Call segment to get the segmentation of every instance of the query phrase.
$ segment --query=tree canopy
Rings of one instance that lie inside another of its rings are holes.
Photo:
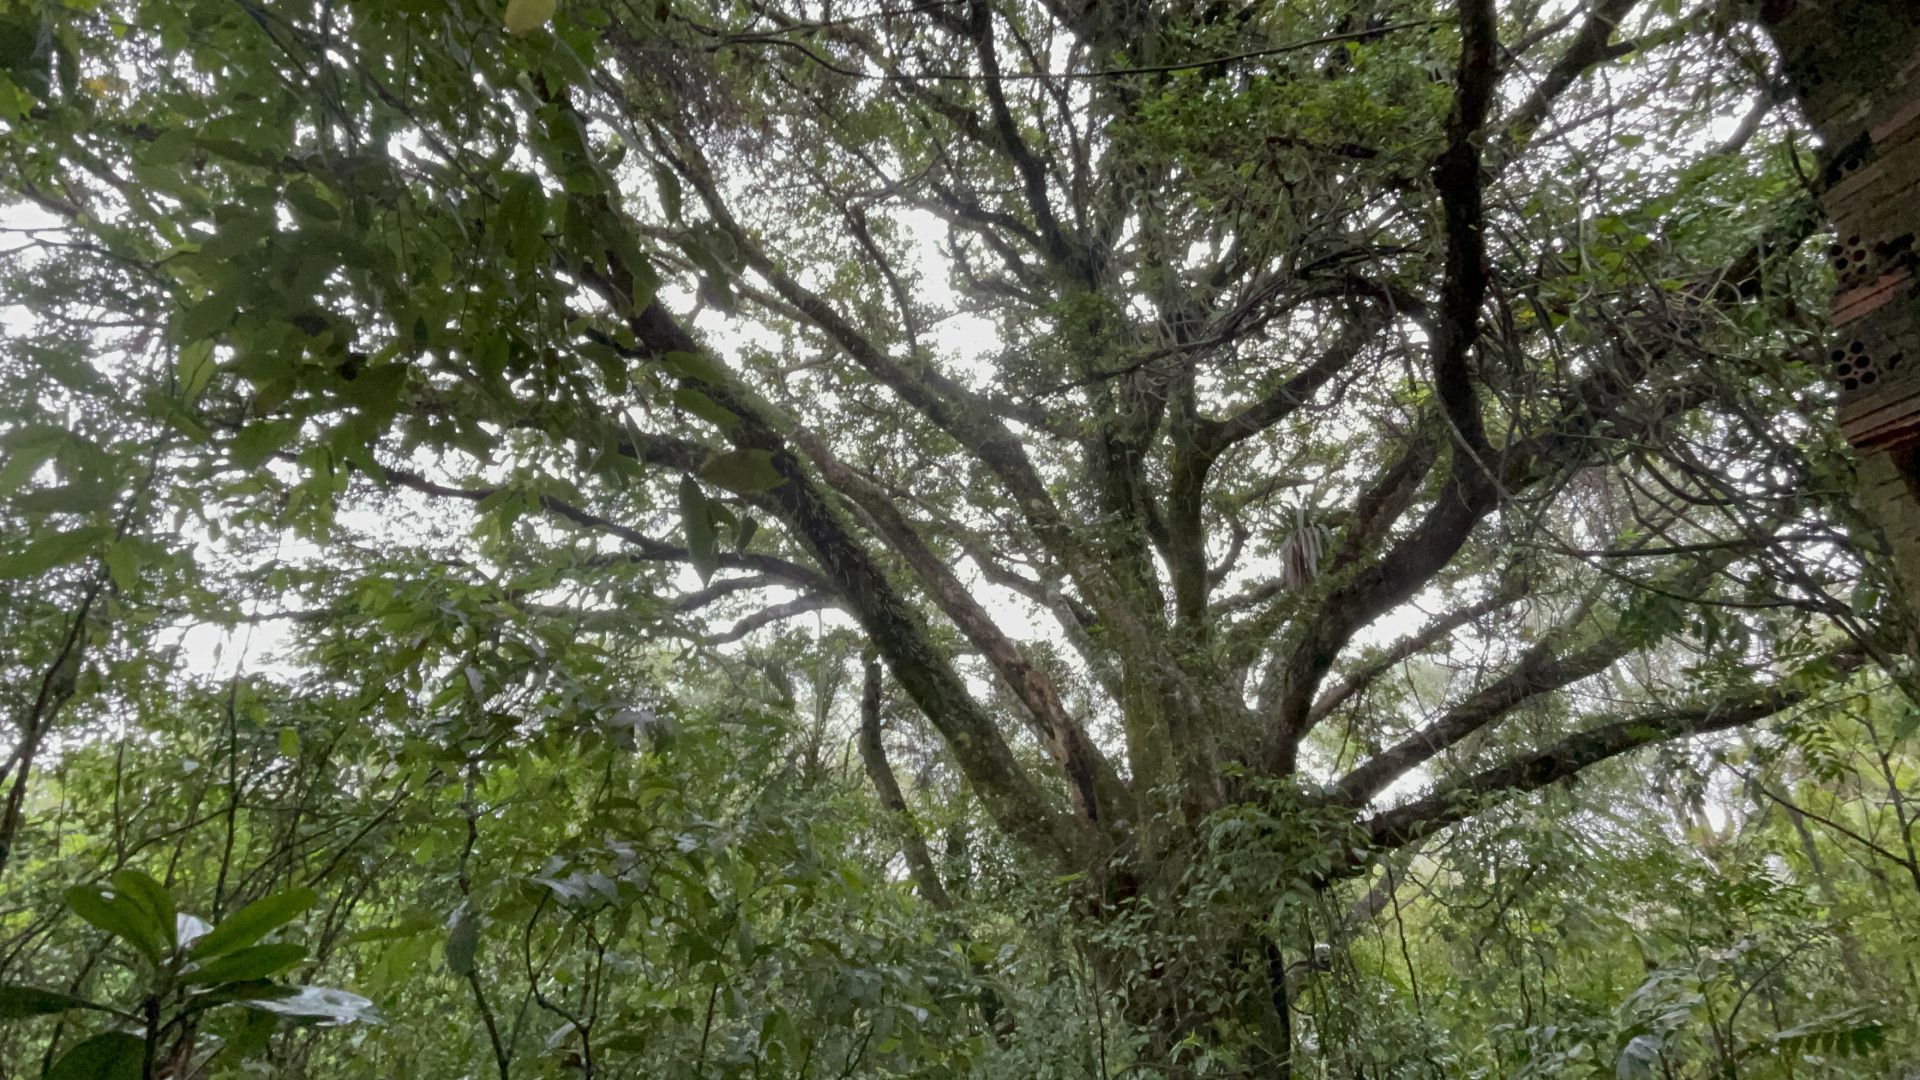
[[[0,935],[0,1073],[160,1077],[278,1075],[1792,1075],[1878,1076],[1916,1052],[1890,1001],[1917,1002],[1916,762],[1905,620],[1830,414],[1818,169],[1766,37],[1737,5],[1656,0],[1264,0],[1186,5],[1007,0],[883,4],[563,0],[8,0],[0,6],[6,341],[0,357],[0,656],[7,718]]]

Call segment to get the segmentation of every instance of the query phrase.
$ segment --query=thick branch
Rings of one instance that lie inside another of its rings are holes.
[[[1484,456],[1487,448],[1470,354],[1478,335],[1480,310],[1487,292],[1488,276],[1483,229],[1484,208],[1479,137],[1493,100],[1498,75],[1497,56],[1498,44],[1494,0],[1460,0],[1461,53],[1457,71],[1454,104],[1447,122],[1448,144],[1433,168],[1433,179],[1442,203],[1446,249],[1440,315],[1432,350],[1436,392],[1463,448],[1469,456]],[[1456,461],[1456,476],[1463,471]]]
[[[1594,66],[1622,55],[1631,48],[1612,46],[1612,36],[1618,24],[1639,0],[1597,0],[1590,14],[1567,48],[1508,121],[1492,168],[1497,169],[1512,154],[1518,150],[1546,118],[1561,95],[1588,70]]]
[[[674,164],[700,193],[711,214],[733,235],[751,265],[778,293],[839,344],[863,368],[953,438],[998,477],[1042,543],[1060,557],[1102,619],[1125,638],[1133,654],[1149,660],[1172,685],[1179,685],[1195,700],[1201,696],[1180,673],[1158,639],[1124,601],[1103,560],[1074,535],[1017,436],[958,384],[931,369],[910,369],[884,354],[826,300],[788,276],[732,217],[719,190],[690,141],[679,142],[684,157],[674,157]]]
[[[984,77],[981,84],[988,99],[993,119],[993,129],[1001,146],[1020,176],[1025,197],[1050,260],[1085,284],[1092,285],[1092,267],[1068,239],[1051,207],[1045,168],[1021,136],[1007,103],[994,42],[991,9],[985,0],[972,0],[969,6],[971,33],[979,55]]]
[[[1600,762],[1644,746],[1748,725],[1804,702],[1812,695],[1807,689],[1777,685],[1690,707],[1644,714],[1576,733],[1546,748],[1448,784],[1420,799],[1370,817],[1362,826],[1376,845],[1394,848],[1418,840],[1475,815],[1491,803],[1538,790]],[[1829,658],[1835,669],[1844,674],[1861,664],[1862,653],[1852,649]]]
[[[1373,563],[1361,569],[1329,596],[1280,664],[1260,762],[1263,768],[1278,775],[1292,772],[1298,741],[1306,735],[1314,693],[1342,648],[1358,629],[1413,595],[1450,562],[1476,526],[1495,505],[1495,488],[1470,470],[1463,476],[1456,475],[1445,487],[1418,526]]]
[[[1318,389],[1350,365],[1386,320],[1377,315],[1368,319],[1327,349],[1311,363],[1258,400],[1223,420],[1204,424],[1199,442],[1202,453],[1214,458],[1233,445],[1270,428],[1307,403]]]
[[[1068,714],[1051,679],[1024,656],[944,561],[928,546],[911,523],[885,493],[838,461],[819,439],[801,433],[796,439],[830,485],[846,494],[867,513],[888,544],[903,557],[941,609],[984,656],[1027,711],[1049,753],[1066,776],[1076,812],[1092,823],[1104,819],[1103,806],[1111,810],[1124,790],[1112,766],[1093,745],[1078,722]]]
[[[987,800],[998,823],[1012,835],[1053,858],[1072,859],[1087,837],[1072,821],[1055,812],[1019,764],[993,720],[973,698],[948,659],[935,648],[926,629],[807,472],[753,395],[739,387],[715,359],[711,377],[691,372],[681,373],[682,383],[703,393],[740,420],[726,431],[737,447],[767,451],[781,480],[767,495],[776,513],[820,565],[834,594],[843,599],[900,683],[940,733],[964,775]],[[656,300],[636,311],[631,306],[630,274],[614,250],[607,250],[607,273],[584,276],[608,303],[623,312],[643,354],[653,356],[683,353],[712,357]]]
[[[1355,768],[1335,785],[1335,799],[1356,808],[1365,804],[1402,775],[1506,716],[1516,707],[1543,694],[1552,693],[1602,671],[1640,645],[1630,636],[1618,632],[1618,627],[1598,628],[1599,639],[1586,646],[1559,656],[1553,655],[1568,639],[1588,633],[1587,618],[1603,587],[1596,586],[1561,625],[1541,637],[1504,675],[1487,684],[1434,721]],[[1695,596],[1732,559],[1733,552],[1723,551],[1710,558],[1685,565],[1664,587],[1645,586],[1673,596]]]
[[[691,562],[691,553],[686,549],[648,536],[640,531],[592,513],[556,497],[543,494],[538,497],[542,508],[558,517],[578,525],[616,537],[637,550],[643,558],[654,561]],[[831,592],[831,584],[816,571],[778,557],[756,553],[720,552],[716,564],[723,568],[753,570],[799,589],[814,592]],[[480,486],[469,487],[440,484],[412,471],[392,466],[381,466],[386,480],[393,484],[436,497],[453,498],[479,503],[501,491],[498,487]]]
[[[1526,594],[1524,579],[1516,577],[1482,600],[1458,609],[1428,625],[1424,630],[1401,639],[1371,662],[1357,669],[1321,694],[1309,713],[1308,725],[1315,725],[1345,702],[1397,665],[1426,649],[1468,623],[1512,603]]]
[[[727,630],[701,639],[708,646],[727,644],[740,640],[751,633],[774,623],[834,606],[837,602],[832,596],[810,595],[800,597],[785,603],[769,606],[743,618]]]
[[[1623,634],[1560,658],[1551,658],[1551,649],[1564,635],[1552,633],[1532,648],[1509,672],[1456,705],[1438,719],[1363,762],[1335,784],[1333,799],[1346,805],[1363,806],[1401,776],[1505,716],[1522,703],[1600,672],[1637,646]]]

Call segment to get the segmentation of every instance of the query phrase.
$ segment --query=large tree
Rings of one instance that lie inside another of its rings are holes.
[[[123,396],[155,402],[171,433],[143,444],[186,528],[285,527],[310,543],[304,574],[275,570],[312,635],[347,632],[392,564],[351,540],[436,503],[473,508],[473,540],[422,554],[499,588],[499,609],[601,635],[685,633],[721,653],[810,611],[856,627],[992,821],[1112,935],[1104,974],[1162,1062],[1186,1039],[1229,1048],[1248,1072],[1271,1076],[1290,1056],[1288,897],[1373,871],[1379,856],[1636,748],[1762,722],[1887,659],[1878,536],[1853,517],[1845,456],[1826,418],[1817,263],[1799,251],[1818,224],[1774,61],[1759,32],[1711,3],[1325,0],[1187,6],[967,0],[900,7],[794,3],[277,3],[159,0],[7,8],[6,182],[44,226],[14,256],[42,327],[68,327]],[[106,567],[49,602],[48,632],[74,627],[142,554],[121,539],[138,491],[91,507],[49,496],[18,503],[8,573],[32,575],[110,545]],[[20,705],[17,789],[53,725],[47,692]],[[906,806],[875,731],[861,741],[885,802]],[[425,671],[486,697],[499,689],[473,661]],[[42,684],[65,688],[83,640],[76,628]],[[65,392],[23,383],[23,406],[57,413]],[[907,863],[931,902],[942,892],[924,852]],[[887,691],[876,669],[865,693],[872,727]],[[476,629],[473,659],[504,648]]]

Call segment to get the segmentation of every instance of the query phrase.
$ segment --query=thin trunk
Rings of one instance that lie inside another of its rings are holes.
[[[1266,948],[1267,977],[1270,991],[1269,1000],[1272,1016],[1266,1026],[1269,1032],[1269,1074],[1279,1080],[1290,1080],[1293,1045],[1291,1001],[1287,983],[1287,966],[1282,951],[1270,941]]]
[[[894,821],[910,877],[923,898],[940,911],[952,910],[952,901],[937,873],[924,837],[905,800],[886,755],[881,733],[882,675],[878,657],[869,657],[864,663],[864,682],[861,703],[861,724],[858,743],[865,770],[883,806]]]
[[[70,622],[59,651],[43,676],[28,714],[20,723],[19,744],[15,752],[13,777],[0,818],[0,875],[4,875],[24,823],[24,810],[32,772],[38,753],[60,710],[75,693],[85,647],[85,624],[93,603],[104,585],[104,573],[90,584]]]

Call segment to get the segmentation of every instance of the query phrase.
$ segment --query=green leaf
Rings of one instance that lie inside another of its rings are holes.
[[[125,1032],[106,1032],[89,1038],[75,1045],[46,1072],[44,1080],[138,1080],[142,1076],[145,1057],[145,1041],[139,1037]]]
[[[123,592],[132,590],[138,584],[139,555],[134,545],[124,540],[118,540],[108,546],[105,552],[105,562],[114,585]]]
[[[113,530],[105,526],[89,526],[62,533],[47,536],[28,544],[25,548],[0,558],[0,579],[35,577],[57,567],[79,561],[92,554],[95,545],[112,535]]]
[[[65,894],[66,903],[81,918],[97,928],[124,941],[158,964],[166,954],[170,935],[156,926],[142,905],[116,891],[92,885],[71,887]]]
[[[664,354],[661,358],[662,364],[672,373],[684,379],[689,379],[710,385],[723,386],[728,382],[726,371],[712,359],[702,354],[676,351]]]
[[[679,504],[691,563],[703,585],[709,581],[718,564],[718,553],[711,506],[693,478],[683,477],[679,487]]]
[[[250,1007],[231,1011],[221,1025],[222,1044],[217,1061],[215,1075],[227,1075],[218,1069],[223,1065],[238,1071],[241,1062],[266,1052],[278,1021],[272,1013]]]
[[[158,881],[141,871],[129,869],[117,873],[110,879],[115,891],[137,905],[143,917],[157,932],[157,936],[169,953],[177,944],[177,909],[171,894]]]
[[[627,1053],[640,1053],[649,1049],[655,1041],[646,1034],[635,1032],[627,1032],[604,1039],[595,1038],[595,1049],[602,1052]]]
[[[181,399],[188,403],[193,402],[211,381],[216,371],[214,359],[214,342],[209,339],[202,339],[180,347],[176,361],[176,378]]]
[[[633,309],[637,311],[646,308],[656,294],[659,286],[659,277],[650,262],[634,253],[624,260],[630,279],[629,296]]]
[[[0,1020],[14,1020],[63,1012],[74,1009],[103,1009],[104,1007],[78,997],[58,991],[26,986],[4,985],[0,987]]]
[[[66,433],[54,428],[44,427],[9,434],[3,441],[6,456],[4,462],[0,462],[0,497],[5,497],[22,485],[48,460],[59,450]]]
[[[0,69],[23,91],[39,98],[48,97],[53,85],[54,51],[51,46],[51,22],[36,16],[31,8],[6,11],[0,24]]]
[[[121,494],[118,485],[104,480],[92,480],[26,493],[16,499],[16,505],[24,511],[41,514],[54,513],[91,514],[112,509]]]
[[[504,251],[516,266],[529,269],[535,266],[547,247],[543,234],[545,202],[537,180],[523,172],[513,176],[501,198],[495,222],[496,238]]]
[[[509,34],[524,35],[545,25],[551,17],[556,7],[556,0],[508,0],[504,15],[504,22]]]
[[[278,748],[281,756],[290,759],[297,759],[300,755],[301,741],[298,731],[291,727],[282,727],[278,735]]]
[[[706,394],[692,387],[682,386],[673,391],[671,399],[676,406],[723,429],[730,428],[740,423],[740,418]]]
[[[769,451],[758,449],[740,449],[717,455],[709,459],[699,472],[700,479],[746,495],[768,490],[784,482],[785,478],[775,466],[773,454]]]
[[[337,221],[339,217],[339,210],[322,195],[317,185],[308,177],[301,177],[288,185],[286,192],[288,202],[298,212],[315,221],[325,223]]]
[[[463,903],[453,915],[444,947],[445,960],[451,973],[457,976],[464,977],[474,971],[479,941],[479,926],[468,907]]]
[[[1823,1053],[1840,1057],[1863,1056],[1880,1048],[1885,1043],[1885,1030],[1882,1024],[1873,1020],[1861,1021],[1861,1010],[1856,1009],[1817,1019],[1774,1034],[1768,1042],[1749,1047],[1748,1051],[1799,1053]]]
[[[253,901],[227,917],[191,948],[189,955],[199,961],[232,952],[253,944],[261,938],[295,919],[317,901],[317,894],[307,887],[297,887]]]
[[[297,964],[307,957],[307,948],[301,944],[276,943],[242,948],[214,958],[186,974],[182,981],[191,984],[213,985],[269,978]]]
[[[16,505],[24,511],[41,514],[55,513],[92,514],[112,509],[118,500],[120,493],[119,485],[103,480],[89,480],[26,493],[16,498]]]
[[[684,196],[682,186],[677,174],[667,167],[657,164],[653,170],[657,193],[662,205],[662,209],[669,220],[677,224],[682,221]]]
[[[1653,1068],[1659,1062],[1662,1043],[1658,1037],[1650,1034],[1634,1035],[1622,1048],[1615,1062],[1615,1075],[1618,1080],[1643,1080],[1654,1075]]]
[[[245,469],[256,468],[289,443],[300,429],[301,422],[297,417],[278,420],[256,422],[248,425],[235,435],[228,446],[229,459],[236,465]]]

